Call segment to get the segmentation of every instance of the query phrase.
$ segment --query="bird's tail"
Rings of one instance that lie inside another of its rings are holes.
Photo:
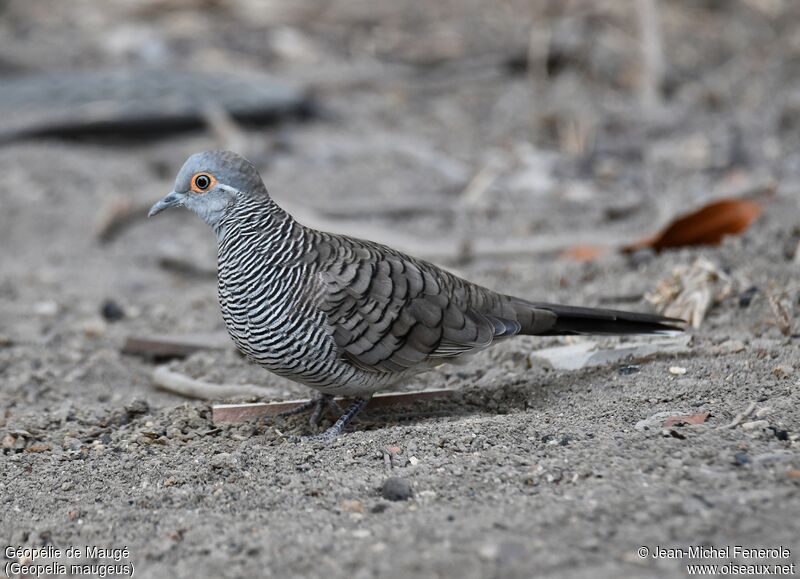
[[[608,309],[566,306],[554,304],[530,302],[518,299],[515,304],[517,311],[524,314],[520,317],[522,324],[520,334],[533,335],[570,335],[585,334],[604,335],[649,334],[674,335],[683,331],[684,320],[649,314]]]

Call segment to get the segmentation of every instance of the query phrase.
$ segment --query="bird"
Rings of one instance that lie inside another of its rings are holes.
[[[190,155],[177,174],[173,190],[151,207],[148,217],[181,205],[198,215],[215,231],[218,245],[218,297],[225,326],[236,347],[253,363],[316,390],[315,396],[295,411],[311,411],[311,424],[318,426],[324,413],[334,405],[334,396],[351,397],[353,402],[328,429],[299,439],[329,442],[339,435],[376,392],[391,389],[414,375],[470,355],[515,336],[670,334],[682,331],[682,320],[644,313],[543,303],[500,293],[463,279],[436,265],[375,242],[319,231],[301,224],[272,199],[255,165],[235,152],[216,150]]]

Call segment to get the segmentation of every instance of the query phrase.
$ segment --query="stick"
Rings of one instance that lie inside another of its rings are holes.
[[[307,400],[291,400],[266,403],[240,404],[218,404],[212,406],[212,423],[217,424],[234,424],[250,422],[266,416],[274,416],[302,405],[308,402]],[[395,405],[409,405],[418,401],[444,398],[452,396],[455,390],[451,389],[439,389],[435,390],[379,394],[372,397],[365,408],[383,407]],[[336,398],[335,401],[344,407],[352,401],[346,398]]]
[[[157,366],[152,374],[153,385],[160,389],[189,398],[205,400],[212,399],[222,399],[246,396],[262,398],[268,395],[274,395],[276,389],[268,387],[249,384],[235,385],[209,383],[191,378],[187,376],[170,370],[165,366]]]
[[[174,358],[183,358],[197,351],[204,350],[219,350],[231,347],[231,342],[227,335],[222,333],[205,335],[177,336],[166,335],[162,336],[132,336],[128,337],[121,351],[124,354],[141,356],[147,358],[159,360]]]
[[[754,400],[744,411],[737,414],[733,421],[725,425],[718,427],[720,429],[731,429],[736,427],[744,421],[748,417],[753,413],[756,407],[756,403]]]

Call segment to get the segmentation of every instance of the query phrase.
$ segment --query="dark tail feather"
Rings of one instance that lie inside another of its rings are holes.
[[[684,320],[649,314],[597,308],[588,308],[519,301],[520,306],[526,306],[531,315],[531,324],[523,324],[521,334],[538,335],[570,335],[583,334],[606,335],[641,334],[674,334],[684,331],[680,324],[685,324]]]

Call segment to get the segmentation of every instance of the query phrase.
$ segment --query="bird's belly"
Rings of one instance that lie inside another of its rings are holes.
[[[272,372],[327,393],[347,395],[367,395],[386,388],[401,377],[363,371],[353,366],[341,358],[336,343],[326,326],[324,314],[312,308],[304,307],[296,303],[264,300],[264,296],[254,298],[245,291],[227,286],[222,281],[219,286],[219,297],[222,314],[228,332],[237,348],[250,360]]]

